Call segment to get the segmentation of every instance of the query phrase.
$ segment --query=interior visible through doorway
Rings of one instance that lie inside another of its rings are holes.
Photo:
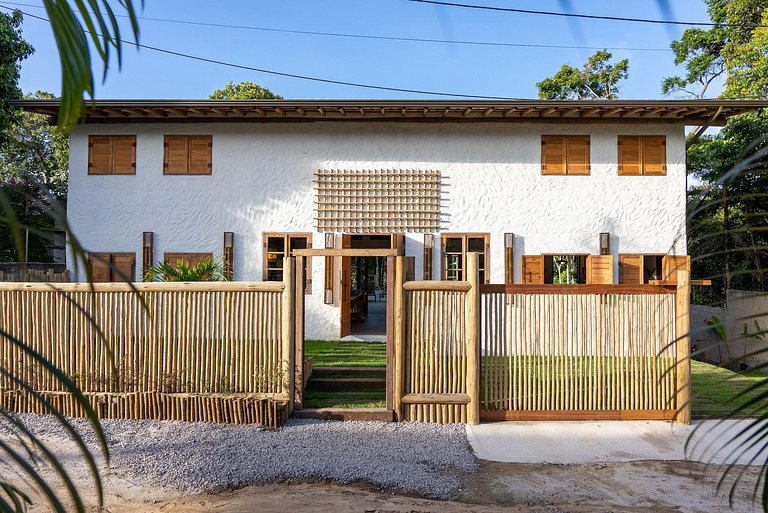
[[[354,336],[386,336],[387,292],[386,288],[387,276],[387,257],[361,256],[351,257],[350,266],[350,334]],[[350,235],[350,248],[359,249],[390,249],[392,244],[391,235]]]

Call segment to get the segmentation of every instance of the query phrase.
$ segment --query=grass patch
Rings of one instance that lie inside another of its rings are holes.
[[[760,381],[768,379],[768,375],[762,374],[740,374],[724,368],[694,360],[691,362],[692,378],[692,415],[699,417],[721,417],[729,413],[737,406],[744,403],[757,395],[757,391],[737,400],[733,397],[748,387]],[[753,412],[750,412],[750,416],[755,416],[768,414],[768,404],[765,404]]]
[[[386,342],[359,342],[337,341],[306,340],[304,345],[305,357],[311,357],[314,361],[314,367],[386,367]]]
[[[318,391],[306,390],[304,394],[304,401],[303,406],[306,408],[384,408],[386,404],[385,392],[381,391],[364,391],[350,392],[328,391]]]

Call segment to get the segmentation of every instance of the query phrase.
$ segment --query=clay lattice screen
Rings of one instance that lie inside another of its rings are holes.
[[[316,197],[316,229],[321,232],[369,233],[408,232],[434,232],[440,228],[440,175],[439,171],[377,170],[349,171],[345,170],[318,170],[315,175]]]

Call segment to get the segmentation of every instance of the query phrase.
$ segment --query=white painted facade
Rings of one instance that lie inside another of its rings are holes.
[[[140,267],[142,231],[155,232],[155,260],[161,259],[164,252],[211,252],[221,257],[223,232],[235,232],[235,280],[262,280],[262,232],[315,232],[313,174],[318,169],[401,169],[441,171],[443,183],[442,208],[444,222],[440,232],[490,232],[490,283],[504,283],[503,233],[515,233],[515,281],[520,282],[520,255],[550,253],[598,253],[598,233],[610,232],[615,282],[618,278],[618,253],[686,253],[685,229],[686,199],[685,144],[682,124],[563,123],[452,123],[360,122],[254,123],[243,122],[85,124],[72,131],[68,215],[73,231],[87,250],[102,252],[135,252]],[[591,138],[591,174],[587,176],[541,176],[541,134],[588,134]],[[163,136],[167,134],[213,134],[213,167],[211,176],[163,176]],[[617,169],[617,135],[667,135],[667,176],[619,176]],[[137,134],[136,175],[127,176],[88,176],[88,136],[92,134]],[[307,297],[306,338],[338,339],[340,318],[338,307],[323,304],[324,259],[313,258],[313,294]],[[406,254],[416,257],[416,277],[422,276],[423,234],[406,234]],[[436,237],[433,266],[437,278],[440,271],[440,245]],[[314,233],[313,247],[324,247],[324,234]],[[75,271],[74,259],[68,258],[70,270]]]

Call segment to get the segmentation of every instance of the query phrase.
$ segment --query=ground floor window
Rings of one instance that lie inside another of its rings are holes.
[[[663,280],[663,268],[665,255],[659,254],[619,254],[619,282],[622,284],[646,284],[653,280]]]
[[[544,255],[544,284],[587,284],[587,255],[569,254],[563,255]]]
[[[489,275],[488,271],[489,238],[489,234],[468,234],[448,233],[442,235],[442,276],[444,280],[461,281],[465,279],[466,255],[470,252],[478,252],[480,283],[488,283]]]
[[[313,236],[309,233],[264,233],[263,236],[264,259],[263,264],[263,281],[283,281],[283,258],[287,256],[292,256],[294,251],[300,249],[308,249],[312,247],[311,241]],[[311,257],[304,257],[304,271],[305,281],[304,292],[307,294],[311,293]]]
[[[195,266],[207,259],[213,258],[213,254],[209,252],[188,252],[184,253],[180,252],[164,252],[164,261],[172,265],[177,265],[179,261],[183,260],[191,267]]]
[[[135,268],[136,258],[135,253],[128,252],[118,253],[109,253],[101,252],[99,253],[92,253],[89,259],[92,271],[93,282],[116,282],[135,281]]]

